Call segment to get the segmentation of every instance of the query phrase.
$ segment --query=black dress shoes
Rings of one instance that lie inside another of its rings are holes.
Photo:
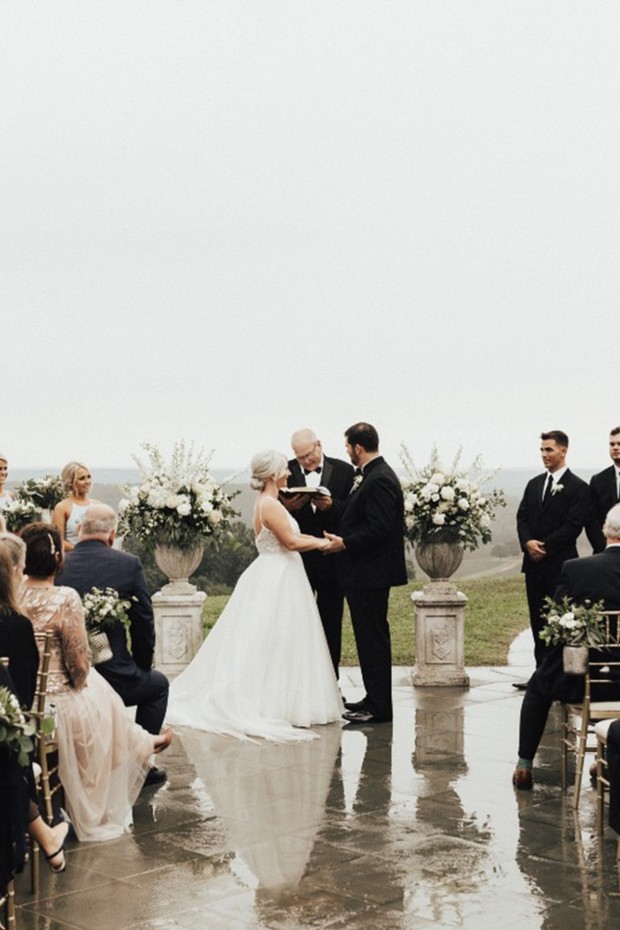
[[[527,689],[527,687],[529,682],[513,682],[512,685],[515,689],[522,691],[528,690]]]
[[[152,786],[164,783],[167,779],[167,774],[165,769],[157,766],[152,766],[149,770],[144,783],[144,786]]]
[[[359,710],[353,710],[343,713],[343,719],[347,721],[349,724],[360,725],[390,722],[392,718],[381,718],[376,716],[367,709],[366,708]]]
[[[349,702],[345,701],[344,704],[345,708],[350,711],[360,711],[366,709],[365,700],[355,702]]]

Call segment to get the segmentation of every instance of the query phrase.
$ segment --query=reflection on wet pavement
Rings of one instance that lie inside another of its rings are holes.
[[[601,839],[595,835],[594,791],[584,784],[578,815],[560,789],[558,716],[553,713],[537,762],[534,792],[515,793],[511,785],[521,696],[510,686],[515,674],[505,669],[470,669],[471,689],[412,689],[407,669],[394,669],[395,720],[392,724],[341,730],[338,726],[317,728],[318,739],[291,745],[248,743],[182,729],[166,758],[170,781],[160,789],[145,789],[136,805],[134,834],[115,842],[70,845],[67,873],[53,876],[43,869],[40,896],[29,895],[27,874],[18,879],[18,929],[59,930],[63,928],[157,930],[240,928],[346,928],[350,930],[403,930],[428,927],[537,930],[620,929],[620,887],[616,857],[616,837],[607,826]],[[351,700],[361,696],[359,671],[346,669],[342,688]]]

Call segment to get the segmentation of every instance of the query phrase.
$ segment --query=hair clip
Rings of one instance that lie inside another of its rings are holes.
[[[47,533],[50,544],[50,552],[51,556],[56,554],[56,549],[55,544],[53,538],[50,533]]]

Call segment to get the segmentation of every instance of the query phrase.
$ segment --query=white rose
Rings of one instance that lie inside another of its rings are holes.
[[[408,529],[412,529],[415,524],[415,518],[410,514],[405,517],[405,524],[407,528]]]
[[[455,493],[453,487],[447,486],[442,487],[440,493],[443,500],[448,501],[452,501],[455,497]]]
[[[430,479],[430,483],[440,486],[445,482],[445,477],[443,473],[434,473]]]
[[[213,506],[210,500],[206,500],[202,502],[201,507],[202,511],[207,514],[211,513],[213,510]]]
[[[458,500],[457,505],[461,510],[466,511],[469,509],[469,503],[467,499],[468,498],[463,497]]]
[[[490,521],[491,523],[489,516],[483,513],[480,517],[480,526],[486,529],[489,525],[490,527]]]
[[[216,510],[212,510],[209,516],[209,523],[213,525],[217,525],[221,521],[222,517],[221,511]]]
[[[445,513],[437,513],[432,516],[432,521],[434,524],[439,526],[444,525],[446,518]]]
[[[190,502],[185,502],[180,504],[175,508],[180,516],[186,516],[190,515],[192,510]]]

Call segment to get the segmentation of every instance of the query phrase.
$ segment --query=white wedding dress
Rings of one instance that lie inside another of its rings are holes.
[[[315,600],[299,553],[286,550],[267,527],[262,526],[256,540],[258,557],[241,576],[222,614],[189,666],[172,682],[167,714],[167,723],[234,736],[241,739],[259,737],[275,741],[310,739],[315,735],[302,728],[339,721],[342,713],[342,702]],[[292,528],[299,534],[298,523],[288,514]]]

